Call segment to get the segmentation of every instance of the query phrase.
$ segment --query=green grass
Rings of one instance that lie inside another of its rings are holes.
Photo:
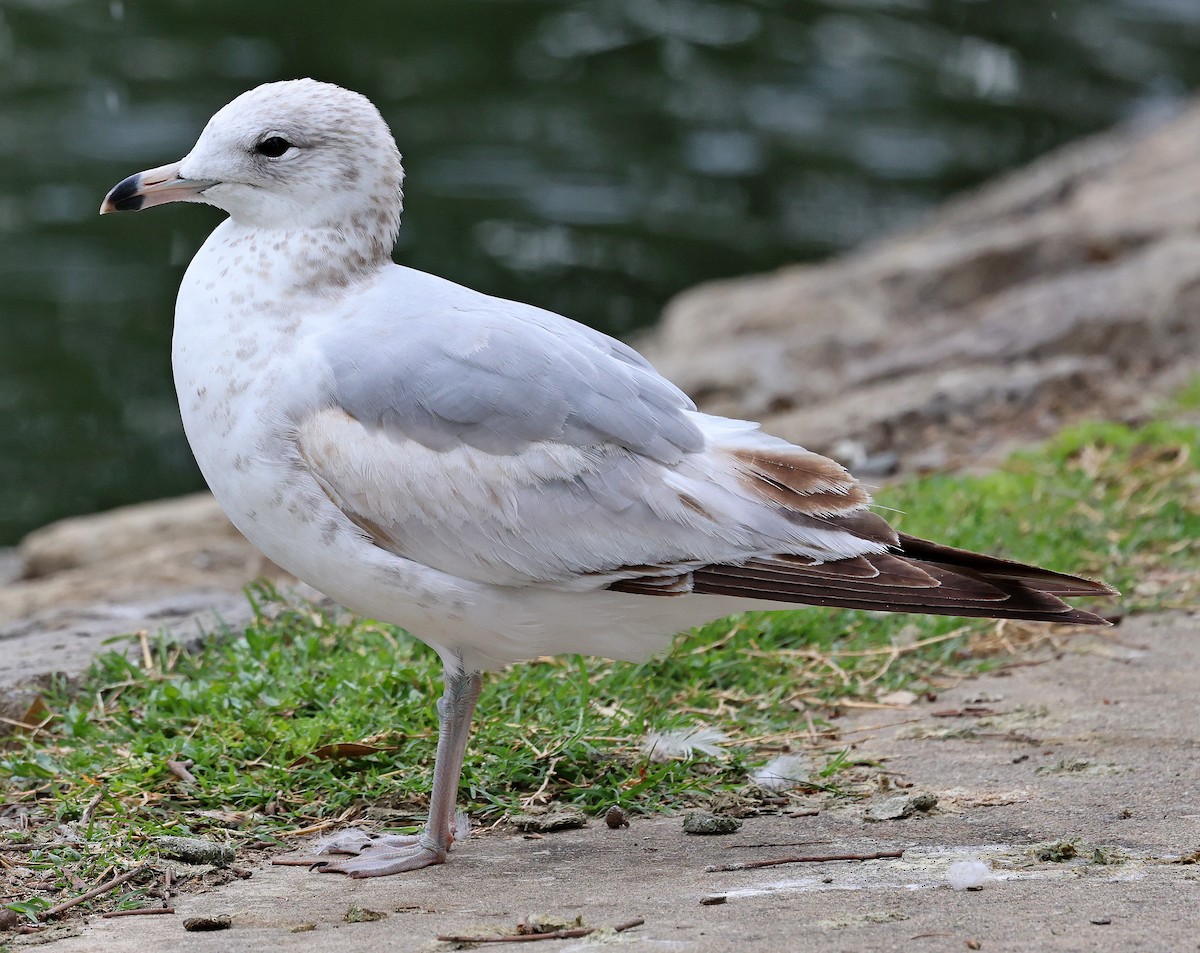
[[[153,835],[201,835],[264,847],[285,842],[289,833],[370,812],[394,828],[418,822],[430,783],[441,672],[434,652],[389,626],[274,601],[259,591],[260,611],[247,631],[216,636],[195,654],[154,638],[131,653],[106,653],[78,684],[58,683],[44,695],[50,717],[42,731],[9,739],[0,754],[3,807],[28,813],[29,830],[0,836],[0,905],[29,914],[153,853]],[[670,656],[641,666],[565,657],[518,666],[487,681],[460,791],[474,815],[492,819],[517,810],[530,798],[570,803],[597,813],[616,803],[633,811],[658,812],[746,790],[746,770],[783,750],[811,750],[817,769],[806,794],[849,797],[870,773],[850,756],[828,717],[838,706],[901,688],[923,691],[948,674],[996,664],[997,631],[1005,644],[1047,628],[823,610],[737,616],[680,637]],[[1200,394],[1194,386],[1155,421],[1137,429],[1109,423],[1074,427],[1038,449],[1016,455],[996,472],[982,476],[929,476],[888,488],[877,496],[903,530],[949,543],[1103,578],[1127,592],[1114,611],[1168,607],[1194,597],[1200,570],[1200,435],[1185,417]],[[699,726],[718,728],[728,737],[724,756],[658,763],[639,748],[647,733]],[[323,746],[353,741],[384,749],[355,758],[330,758]],[[147,885],[136,882],[106,903],[133,906],[145,903]],[[88,802],[103,788],[107,793],[87,825],[77,823]],[[190,761],[195,784],[184,783],[166,762]],[[68,843],[57,824],[72,821],[78,839]],[[20,867],[33,875],[4,876]]]

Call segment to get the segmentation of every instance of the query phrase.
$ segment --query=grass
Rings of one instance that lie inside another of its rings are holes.
[[[243,633],[221,633],[197,651],[142,634],[131,648],[104,654],[79,683],[58,682],[45,692],[38,730],[12,736],[0,751],[1,817],[25,817],[24,826],[0,830],[0,906],[26,917],[154,855],[156,835],[200,836],[277,851],[298,834],[365,816],[398,830],[419,822],[430,783],[440,674],[435,653],[389,626],[279,601],[259,589],[254,623]],[[460,790],[471,812],[487,821],[551,799],[597,813],[615,804],[632,811],[661,812],[719,797],[748,796],[747,770],[782,751],[809,751],[815,768],[799,796],[850,797],[872,776],[833,727],[838,709],[898,690],[926,691],[950,676],[1001,663],[1015,644],[1064,637],[1053,627],[813,610],[736,616],[680,637],[669,657],[642,666],[566,657],[519,666],[487,680]],[[928,476],[891,487],[878,495],[903,530],[958,545],[1103,578],[1126,591],[1120,611],[1165,608],[1193,599],[1200,574],[1200,435],[1189,415],[1200,402],[1198,385],[1144,427],[1098,424],[1075,427],[985,476]],[[642,746],[649,733],[717,728],[725,738],[720,755],[662,762],[648,758]],[[159,880],[150,871],[94,903],[106,908],[144,905]]]

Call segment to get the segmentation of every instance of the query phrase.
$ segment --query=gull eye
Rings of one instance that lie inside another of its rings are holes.
[[[258,143],[254,148],[256,152],[262,155],[273,158],[281,156],[291,148],[292,144],[282,137],[276,136],[271,136]]]

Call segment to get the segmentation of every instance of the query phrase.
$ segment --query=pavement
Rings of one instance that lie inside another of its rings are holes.
[[[541,952],[593,949],[597,941],[648,951],[1037,951],[1200,951],[1200,648],[1200,615],[1178,613],[1128,618],[1111,632],[1072,638],[1054,660],[975,679],[905,708],[866,711],[843,721],[845,737],[857,740],[855,755],[881,760],[895,786],[869,799],[827,806],[815,817],[749,817],[738,834],[716,837],[685,836],[678,817],[633,818],[629,829],[611,830],[602,822],[532,840],[515,833],[474,834],[444,866],[394,877],[356,881],[294,867],[257,867],[250,878],[174,900],[177,914],[63,923],[60,938],[30,936],[55,953],[145,953],[149,951],[427,951],[460,947],[437,936],[511,934],[519,921],[535,916],[605,928],[640,918],[645,922],[620,934],[539,942]],[[783,865],[712,873],[706,867],[789,856],[902,851],[900,858]],[[990,876],[979,890],[952,890],[946,868],[962,858],[987,862]],[[887,814],[888,798],[936,794],[937,807],[894,820],[869,822],[865,811]],[[229,916],[231,928],[206,934],[184,931],[187,918]]]

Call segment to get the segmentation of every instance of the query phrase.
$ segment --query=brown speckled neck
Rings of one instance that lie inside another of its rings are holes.
[[[285,293],[300,297],[338,296],[391,263],[391,251],[398,226],[398,213],[394,226],[380,217],[367,221],[365,216],[357,216],[344,227],[299,230],[288,233],[289,263],[293,272]]]
[[[392,214],[356,215],[344,225],[310,228],[280,229],[260,229],[232,226],[217,253],[217,277],[238,289],[230,292],[229,304],[257,311],[285,309],[290,302],[338,299],[391,264],[391,250],[399,224],[399,208]],[[219,283],[216,279],[207,282],[204,289],[215,292]]]

